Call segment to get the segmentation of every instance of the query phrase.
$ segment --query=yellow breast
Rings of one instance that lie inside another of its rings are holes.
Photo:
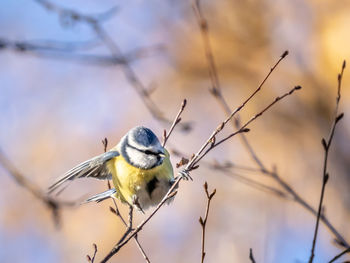
[[[170,187],[173,176],[173,171],[168,152],[166,152],[166,156],[164,159],[162,164],[151,169],[141,169],[133,166],[126,161],[122,155],[112,159],[107,164],[109,170],[111,171],[114,185],[117,191],[117,196],[121,201],[126,202],[132,205],[133,203],[133,198],[137,197],[142,208],[145,209],[150,206],[158,204]],[[152,181],[152,180],[156,182],[156,189],[150,193],[148,183]]]

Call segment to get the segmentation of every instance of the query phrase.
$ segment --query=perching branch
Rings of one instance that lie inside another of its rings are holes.
[[[122,222],[125,226],[127,228],[126,233],[128,233],[131,231],[132,227],[133,211],[132,207],[129,207],[129,225],[123,217],[120,212],[117,204],[115,199],[113,198],[111,198],[113,202],[114,206],[114,208],[110,206],[110,211],[118,217],[119,217]],[[134,239],[136,244],[142,255],[147,263],[150,263],[150,261],[148,257],[143,248],[138,240],[137,236],[134,236]],[[102,139],[102,143],[104,147],[104,152],[106,152],[108,144],[108,142],[107,138]],[[111,189],[111,185],[109,180],[108,179],[107,184],[108,189]]]
[[[334,135],[336,126],[341,119],[345,115],[342,113],[338,115],[338,111],[341,94],[341,86],[344,70],[346,66],[345,59],[342,65],[341,73],[338,76],[338,85],[336,103],[333,122],[327,141],[323,138],[321,141],[325,152],[323,166],[323,179],[318,210],[314,234],[312,245],[311,254],[309,259],[309,263],[312,263],[315,255],[315,249],[317,238],[319,223],[322,211],[322,206],[325,192],[325,188],[329,178],[329,173],[327,172],[327,168],[329,151]]]
[[[211,200],[214,196],[216,193],[216,189],[214,189],[212,193],[209,194],[208,189],[208,185],[205,181],[204,188],[206,194],[207,200],[206,212],[205,213],[204,220],[201,216],[199,219],[199,222],[202,228],[201,250],[201,263],[203,263],[206,254],[205,249],[205,243],[206,225],[209,213],[209,211]]]
[[[180,117],[187,103],[187,101],[185,98],[182,103],[181,107],[172,124],[170,128],[168,134],[164,128],[163,137],[163,143],[162,145],[164,148],[167,141],[175,127],[175,126],[181,122],[181,117]]]
[[[233,111],[228,118],[225,119],[212,133],[206,141],[200,148],[196,154],[191,158],[182,172],[179,173],[182,175],[177,178],[172,186],[162,200],[149,216],[135,228],[123,242],[116,244],[108,254],[101,262],[102,263],[106,262],[124,246],[134,236],[140,231],[143,227],[156,213],[163,205],[167,201],[175,195],[178,191],[174,191],[178,186],[181,180],[186,177],[184,174],[188,175],[191,171],[196,169],[199,167],[198,162],[211,150],[215,147],[215,138],[217,134],[221,132],[225,126],[242,107],[240,106]],[[251,122],[255,120],[271,107],[279,101],[287,96],[292,94],[295,91],[300,89],[300,86],[297,86],[287,93],[277,98],[270,104],[260,112],[254,116],[240,129],[233,134],[228,137],[231,138],[235,135],[241,133],[250,131],[247,127]],[[250,96],[249,99],[250,100],[253,96]],[[203,151],[208,148],[208,150]]]

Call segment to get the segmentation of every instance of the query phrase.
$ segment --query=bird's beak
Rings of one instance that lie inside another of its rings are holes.
[[[159,156],[163,158],[165,158],[166,157],[165,153],[160,153]]]

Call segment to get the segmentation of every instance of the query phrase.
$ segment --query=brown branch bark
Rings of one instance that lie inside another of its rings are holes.
[[[346,249],[337,255],[329,261],[329,263],[333,263],[334,262],[341,257],[347,253],[350,253],[350,247]],[[346,263],[345,261],[344,263]]]
[[[256,263],[256,261],[255,261],[252,248],[250,248],[249,258],[251,262],[252,263]]]
[[[122,222],[126,228],[127,229],[125,233],[129,233],[131,231],[132,227],[133,211],[132,207],[129,207],[129,225],[126,221],[121,214],[118,207],[116,200],[113,198],[111,198],[114,205],[114,209],[113,207],[110,207],[110,211],[118,217]],[[137,237],[138,236],[134,236],[134,239],[137,246],[143,257],[147,263],[150,263],[150,261],[145,251],[139,241]],[[107,138],[103,138],[105,139],[101,141],[104,147],[104,152],[108,151],[107,150],[108,142]],[[111,185],[109,180],[108,179],[107,185],[108,189],[111,189]],[[119,241],[120,242],[122,239]]]
[[[315,255],[315,250],[320,219],[321,217],[323,201],[325,192],[325,188],[329,178],[329,173],[328,175],[327,168],[329,151],[334,135],[336,127],[338,123],[342,118],[344,114],[342,113],[338,116],[338,111],[341,94],[341,87],[342,79],[344,71],[346,65],[345,60],[342,65],[341,73],[338,76],[338,85],[336,103],[333,122],[331,128],[327,141],[323,137],[322,144],[325,152],[323,166],[323,176],[322,174],[323,179],[321,192],[320,197],[316,222],[310,257],[309,259],[309,263],[312,263]]]
[[[208,186],[207,182],[205,182],[204,186],[205,194],[206,192],[207,202],[206,209],[204,219],[201,217],[199,218],[199,222],[202,228],[201,250],[201,263],[204,263],[205,255],[206,255],[205,248],[205,242],[206,228],[206,224],[208,219],[210,204],[212,199],[216,193],[216,189],[213,190],[212,193],[209,194],[208,190]]]
[[[77,204],[74,202],[64,202],[56,200],[49,196],[34,183],[32,182],[17,169],[12,163],[5,155],[0,148],[0,163],[10,176],[14,179],[17,184],[30,193],[37,199],[44,203],[52,212],[54,222],[57,227],[60,225],[60,212],[62,207],[71,207]]]

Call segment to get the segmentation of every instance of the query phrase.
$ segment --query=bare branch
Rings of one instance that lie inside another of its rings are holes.
[[[344,71],[346,64],[344,59],[342,66],[341,72],[338,76],[338,85],[336,103],[333,122],[327,141],[324,139],[322,139],[322,143],[325,151],[323,166],[323,179],[318,210],[314,234],[312,245],[311,254],[309,259],[309,263],[312,263],[315,255],[315,249],[317,238],[319,223],[322,211],[322,206],[325,192],[325,188],[329,178],[329,173],[328,175],[327,169],[329,150],[334,136],[335,130],[337,124],[340,120],[342,118],[343,114],[338,115],[338,111],[341,94],[341,84]]]
[[[87,255],[87,261],[90,263],[94,263],[97,252],[97,246],[95,243],[93,244],[94,252],[92,257],[89,255]]]
[[[254,260],[253,251],[251,247],[250,249],[249,258],[251,261],[251,263],[256,263],[255,258]]]
[[[165,147],[165,145],[170,136],[176,125],[180,123],[181,119],[181,117],[180,117],[187,103],[187,101],[185,98],[182,103],[181,107],[172,124],[170,128],[168,134],[165,129],[164,132],[164,138],[162,146]]]
[[[21,173],[17,169],[7,158],[0,148],[0,163],[3,167],[16,182],[17,184],[25,189],[33,195],[37,199],[43,202],[52,212],[53,218],[56,226],[58,227],[60,224],[60,209],[63,207],[70,207],[76,205],[76,202],[64,202],[56,200],[49,196],[43,191],[35,184],[28,179]]]
[[[129,213],[129,225],[128,225],[123,217],[120,212],[117,204],[115,199],[113,197],[112,200],[115,208],[111,207],[110,206],[110,211],[118,217],[119,217],[122,222],[125,226],[127,228],[126,233],[129,233],[131,228],[132,228],[132,214],[133,212],[132,207],[130,208]],[[134,239],[136,244],[142,255],[147,263],[150,263],[150,261],[143,248],[138,240],[137,235],[133,237],[135,238]],[[101,141],[104,147],[104,152],[106,152],[108,144],[108,142],[107,138],[103,138],[105,139]],[[111,185],[109,180],[108,179],[107,184],[108,189],[111,189]],[[123,235],[126,236],[126,234]]]
[[[350,247],[346,249],[337,255],[329,261],[329,263],[333,263],[334,262],[341,257],[347,253],[350,253]],[[344,263],[346,263],[345,261]]]
[[[160,45],[157,45],[148,47],[144,47],[132,50],[128,52],[122,57],[111,55],[105,55],[85,53],[81,52],[77,53],[79,51],[91,49],[101,44],[101,41],[94,40],[82,42],[69,42],[47,41],[12,41],[4,38],[0,38],[0,51],[6,50],[10,50],[17,53],[31,55],[36,57],[60,60],[65,60],[84,64],[85,65],[111,66],[122,65],[126,63],[130,63],[138,59],[146,57],[155,52],[158,52],[164,48]]]
[[[224,175],[235,179],[240,182],[258,190],[268,193],[273,194],[284,199],[291,199],[287,193],[277,188],[264,184],[240,174],[233,172],[231,169],[219,164],[213,164],[205,162],[201,162],[204,163],[209,168],[213,170],[223,172]]]
[[[249,129],[247,129],[247,126],[252,122],[262,115],[275,104],[279,101],[288,96],[292,94],[297,90],[301,89],[301,87],[300,86],[296,86],[288,92],[284,94],[281,96],[276,97],[273,102],[272,102],[261,111],[249,119],[240,129],[235,132],[232,133],[226,137],[217,142],[212,143],[208,149],[196,160],[195,165],[199,161],[210,151],[224,142],[236,135],[242,133],[249,132]],[[223,122],[223,127],[234,115],[235,114],[231,114],[228,119],[225,119],[228,121]],[[232,112],[237,112],[237,110],[236,110]],[[214,135],[213,139],[216,136]]]
[[[143,221],[132,231],[128,237],[123,240],[125,241],[119,242],[117,243],[107,255],[101,262],[101,263],[105,263],[106,262],[114,255],[126,244],[127,244],[130,239],[137,235],[137,234],[143,227],[156,213],[163,205],[164,203],[168,201],[169,197],[173,194],[173,192],[177,187],[182,177],[178,177],[177,179],[162,200],[147,218]]]
[[[206,254],[205,249],[205,243],[206,225],[209,213],[209,211],[211,200],[214,196],[216,193],[216,189],[214,189],[212,193],[209,194],[208,190],[208,186],[207,182],[205,182],[204,187],[207,199],[207,204],[204,219],[201,217],[199,218],[199,222],[202,228],[201,250],[201,263],[203,263]]]

